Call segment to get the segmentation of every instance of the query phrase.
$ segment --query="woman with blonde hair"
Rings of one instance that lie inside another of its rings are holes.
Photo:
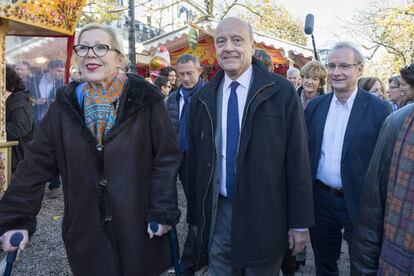
[[[179,221],[180,212],[177,207],[176,176],[181,157],[177,145],[174,132],[161,94],[157,88],[133,74],[125,74],[120,70],[125,62],[121,38],[111,26],[90,23],[80,30],[74,48],[77,65],[81,72],[85,82],[72,82],[61,89],[42,122],[35,137],[0,203],[0,240],[3,244],[3,250],[9,252],[17,249],[10,244],[10,238],[17,230],[25,236],[19,248],[24,249],[36,227],[36,216],[41,206],[45,182],[59,174],[63,178],[64,214],[62,226],[62,234],[70,266],[74,275],[97,275],[102,276],[125,275],[158,275],[172,266],[168,237],[164,234]],[[150,221],[158,224],[158,231],[152,232],[149,226]]]
[[[301,75],[302,89],[300,92],[300,94],[303,106],[305,109],[309,102],[317,96],[324,93],[324,87],[326,83],[327,76],[327,72],[323,64],[318,61],[310,61],[302,67],[301,71]]]

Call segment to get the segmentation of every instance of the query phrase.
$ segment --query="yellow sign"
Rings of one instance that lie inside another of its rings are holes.
[[[2,1],[0,5],[0,18],[3,18],[45,29],[56,31],[56,32],[70,35],[74,32],[76,25],[86,1],[87,0],[6,0],[6,4]]]

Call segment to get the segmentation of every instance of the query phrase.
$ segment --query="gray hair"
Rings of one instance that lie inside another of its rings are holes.
[[[248,22],[244,22],[246,23],[248,28],[249,36],[252,42],[254,41],[253,33],[253,29],[251,24]]]
[[[292,75],[296,75],[300,76],[300,70],[298,68],[294,67],[290,67],[287,71],[287,76]]]
[[[124,52],[123,43],[123,42],[120,35],[119,34],[112,26],[103,24],[94,23],[90,23],[82,27],[77,34],[76,39],[76,44],[79,44],[80,40],[81,37],[84,32],[91,30],[101,30],[108,34],[110,36],[112,45],[108,45],[112,48],[113,48],[118,51],[119,54],[126,58],[126,56]]]
[[[191,54],[186,54],[181,56],[177,59],[176,65],[177,64],[188,63],[189,61],[193,62],[196,68],[200,68],[201,67],[199,58],[198,57]]]
[[[343,41],[335,44],[333,48],[330,51],[328,57],[328,62],[329,60],[330,54],[336,50],[347,48],[352,50],[354,53],[355,58],[355,62],[358,64],[364,65],[365,64],[364,57],[357,47],[353,44],[349,42],[345,42]]]

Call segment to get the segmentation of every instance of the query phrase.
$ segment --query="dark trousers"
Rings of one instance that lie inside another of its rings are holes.
[[[296,256],[294,256],[292,250],[290,249],[288,249],[285,253],[281,267],[281,269],[283,273],[284,276],[293,276],[297,270],[298,266],[297,262],[296,261]]]
[[[51,180],[50,179],[49,185],[50,186],[48,186],[50,190],[59,188],[61,185],[61,183],[60,176],[58,176],[56,177]]]
[[[183,276],[191,276],[195,274],[196,268],[197,245],[196,236],[193,230],[191,225],[188,225],[188,230],[181,257],[180,262],[180,266],[181,272]],[[187,176],[187,164],[186,155],[187,154],[183,153],[183,159],[178,173],[180,181],[182,185],[185,195],[187,200],[188,189]]]
[[[219,196],[217,216],[211,244],[208,255],[209,269],[209,276],[278,276],[280,271],[281,264],[283,259],[283,255],[277,259],[260,266],[241,268],[243,269],[233,269],[231,266],[230,254],[231,248],[231,227],[232,205],[231,201],[221,196]]]
[[[346,207],[344,198],[332,195],[330,192],[314,186],[315,225],[315,226],[310,229],[310,236],[314,254],[315,261],[316,275],[320,276],[324,275],[339,275],[338,264],[338,260],[340,256],[342,240],[343,237],[347,242],[350,249],[351,246],[352,232],[352,225]],[[342,236],[342,229],[344,229],[344,235]]]

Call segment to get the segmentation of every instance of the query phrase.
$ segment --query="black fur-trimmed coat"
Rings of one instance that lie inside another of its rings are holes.
[[[104,139],[102,149],[98,146],[96,140],[84,123],[83,113],[76,96],[75,89],[78,83],[73,82],[59,91],[56,99],[40,126],[33,143],[29,144],[26,159],[20,163],[7,191],[0,203],[0,234],[11,229],[28,229],[31,235],[35,231],[36,219],[44,192],[44,183],[59,174],[62,178],[65,208],[62,228],[62,234],[69,262],[74,275],[85,276],[114,276],[109,266],[111,257],[103,225],[99,191],[101,185],[105,187],[110,215],[117,242],[122,272],[115,275],[158,275],[172,265],[168,235],[150,240],[146,231],[148,221],[153,221],[163,224],[174,225],[178,222],[180,214],[177,206],[176,175],[181,159],[172,125],[161,95],[155,87],[144,80],[134,75],[128,75],[127,85],[120,100],[120,108],[115,125]]]

